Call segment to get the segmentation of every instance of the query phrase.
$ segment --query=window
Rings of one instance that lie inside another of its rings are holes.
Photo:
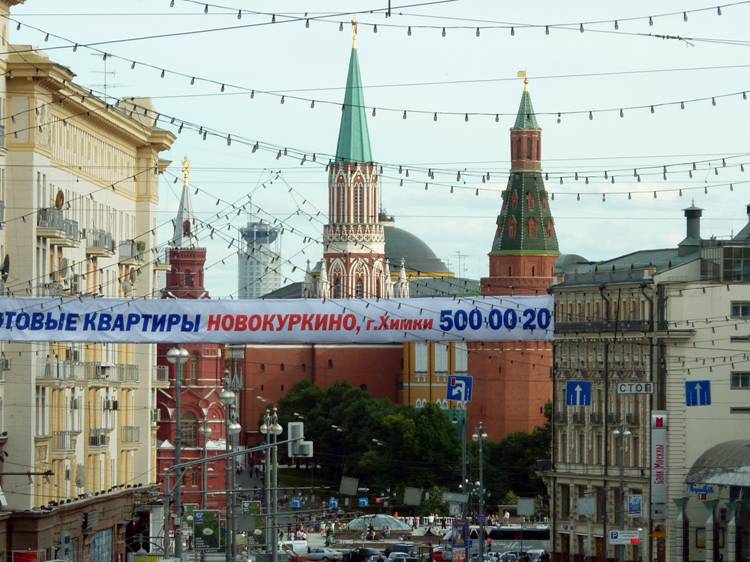
[[[196,428],[197,420],[196,415],[190,412],[186,412],[181,416],[180,423],[182,434],[182,447],[196,447]]]
[[[435,343],[435,373],[448,374],[448,356],[449,344],[439,343]]]
[[[741,373],[731,373],[731,382],[730,389],[750,389],[750,372],[745,372]]]
[[[533,141],[531,137],[527,138],[527,150],[526,159],[531,160],[532,158],[532,151]]]
[[[364,298],[364,280],[361,276],[357,278],[355,285],[355,298]]]
[[[750,318],[750,302],[746,301],[733,301],[731,304],[731,316],[734,318]]]
[[[328,359],[328,367],[329,369],[333,368],[334,364],[332,359]]]
[[[455,356],[455,373],[464,373],[468,372],[468,350],[466,344],[462,343],[456,343],[454,348]]]
[[[428,364],[429,344],[425,342],[416,342],[415,345],[415,373],[426,373],[428,369]]]
[[[560,484],[560,498],[561,518],[565,519],[569,518],[570,514],[570,492],[569,485],[565,484]]]

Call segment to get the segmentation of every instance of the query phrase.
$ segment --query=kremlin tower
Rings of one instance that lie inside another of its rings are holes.
[[[524,80],[524,89],[515,123],[510,131],[511,151],[511,169],[506,189],[502,192],[502,205],[489,258],[489,276],[481,280],[481,294],[489,296],[546,295],[552,285],[556,261],[559,254],[555,228],[541,169],[541,130],[536,120],[528,88],[528,81]],[[546,342],[507,342],[470,345],[469,371],[478,379],[474,402],[469,406],[469,429],[482,419],[492,439],[498,440],[514,432],[529,432],[545,423],[544,406],[552,398],[552,346]]]
[[[209,456],[225,452],[225,413],[218,396],[223,387],[224,368],[223,349],[220,344],[191,344],[181,346],[188,351],[189,357],[183,368],[180,420],[176,420],[175,401],[175,366],[168,363],[166,354],[173,345],[158,345],[157,350],[157,361],[160,367],[169,369],[170,387],[157,390],[157,402],[160,414],[158,431],[157,470],[162,483],[165,468],[175,463],[175,441],[177,422],[182,428],[182,462],[202,458],[204,446]],[[204,275],[206,249],[197,246],[196,227],[189,187],[189,164],[186,158],[183,162],[183,187],[169,252],[170,269],[161,298],[200,299],[210,298],[204,287]],[[225,505],[224,494],[203,496],[204,473],[201,466],[191,470],[183,479],[183,503],[199,505],[205,508],[220,509]],[[207,490],[225,490],[225,470],[209,464],[206,468]],[[208,505],[202,505],[205,497]]]
[[[346,89],[335,159],[329,165],[329,214],[328,223],[324,228],[324,257],[316,295],[323,298],[382,298],[391,296],[391,280],[385,256],[384,228],[379,223],[380,199],[380,188],[378,168],[372,157],[357,50],[357,24],[353,21],[353,41],[349,65]]]

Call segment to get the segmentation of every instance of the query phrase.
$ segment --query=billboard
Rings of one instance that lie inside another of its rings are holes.
[[[207,300],[203,299],[99,299],[76,297],[50,298],[0,297],[0,341],[31,341],[127,343],[235,343],[239,344],[334,343],[366,344],[423,341],[528,341],[553,340],[553,297],[494,297],[395,299],[380,300],[350,299]]]
[[[651,415],[651,519],[666,519],[667,511],[667,412],[654,410]]]
[[[208,552],[220,550],[222,545],[221,536],[221,528],[218,510],[195,510],[193,517],[193,545],[195,550]]]

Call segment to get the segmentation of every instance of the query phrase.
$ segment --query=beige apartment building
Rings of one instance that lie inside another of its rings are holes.
[[[553,287],[556,300],[556,333],[554,375],[552,467],[545,473],[549,490],[554,559],[558,561],[613,560],[620,554],[609,538],[613,531],[635,532],[640,541],[623,547],[625,561],[651,560],[677,562],[696,560],[738,562],[750,557],[750,393],[750,356],[746,347],[750,336],[750,222],[737,236],[723,240],[700,238],[701,208],[685,208],[687,235],[677,247],[643,250],[601,262],[590,262],[576,255],[563,256],[558,264],[558,284]]]
[[[9,45],[7,19],[0,18],[1,49],[12,54],[0,56],[0,262],[4,261],[1,291],[14,296],[154,297],[160,254],[154,228],[158,226],[158,174],[170,163],[159,157],[176,139],[171,133],[154,127],[152,118],[139,120],[120,108],[110,107],[74,83],[74,72],[27,46]],[[156,388],[169,386],[165,372],[157,369],[155,345],[7,343],[0,344],[0,415],[3,509],[23,513],[27,520],[6,543],[0,542],[0,561],[5,549],[37,551],[55,559],[64,547],[71,560],[109,560],[124,549],[125,525],[137,504],[144,500],[143,490],[156,482]],[[5,13],[20,1],[0,0],[0,12]]]

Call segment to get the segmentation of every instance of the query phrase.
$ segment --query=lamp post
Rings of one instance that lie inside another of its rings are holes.
[[[266,520],[266,552],[270,548],[272,562],[278,562],[278,535],[276,515],[278,502],[278,449],[276,443],[283,430],[282,426],[278,423],[278,415],[277,408],[265,411],[263,418],[263,422],[260,427],[260,432],[264,434],[266,444],[272,445],[271,449],[266,449],[265,456],[265,484],[266,490],[265,494],[267,515]]]
[[[203,510],[208,509],[208,464],[207,462],[202,465],[202,495],[201,506]],[[212,431],[208,426],[208,418],[204,418],[198,431],[202,436],[202,446],[203,460],[207,459],[207,443],[211,435]],[[201,550],[201,560],[205,560],[205,552]]]
[[[175,415],[176,419],[175,436],[175,464],[179,465],[181,461],[182,433],[181,422],[181,393],[182,387],[183,367],[190,355],[186,349],[179,347],[173,347],[166,353],[168,362],[175,365]],[[183,471],[179,470],[176,475],[175,480],[175,546],[175,554],[178,559],[182,560],[182,543],[181,522],[183,513],[181,492]],[[169,494],[168,486],[164,493]],[[165,528],[165,537],[169,529]]]
[[[479,450],[479,500],[478,504],[479,532],[479,561],[483,562],[484,552],[485,533],[484,524],[484,502],[485,496],[483,466],[483,444],[488,436],[483,427],[483,422],[480,421],[478,428],[472,436],[473,441],[478,442]]]
[[[271,545],[271,525],[270,513],[271,499],[271,467],[270,463],[271,455],[270,449],[264,450],[264,496],[266,513],[265,524],[265,537],[266,541],[265,548],[267,554],[270,553]],[[270,411],[267,408],[263,416],[263,421],[259,429],[264,436],[264,442],[266,445],[270,444],[270,433],[269,429],[271,425]]]
[[[633,435],[626,425],[622,424],[614,429],[612,433],[615,438],[620,438],[619,447],[619,456],[618,460],[619,468],[619,498],[620,504],[617,516],[618,527],[623,530],[625,517],[625,495],[624,472],[624,463],[625,459],[624,452],[624,438]],[[619,562],[624,562],[625,556],[625,545],[619,545],[617,549]]]
[[[234,516],[233,512],[234,494],[234,457],[226,458],[225,466],[226,472],[226,524],[225,556],[226,562],[232,562],[234,553]],[[235,393],[228,388],[229,378],[225,379],[225,387],[221,392],[219,398],[225,409],[225,445],[227,453],[231,452],[233,437],[241,431],[241,426],[233,420],[233,409],[236,397]]]

